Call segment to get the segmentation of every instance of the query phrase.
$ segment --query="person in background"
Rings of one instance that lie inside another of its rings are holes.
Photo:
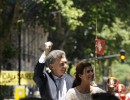
[[[93,93],[104,92],[106,92],[98,87],[91,86],[91,82],[93,81],[94,76],[93,69],[90,63],[89,63],[85,61],[82,61],[80,62],[76,65],[76,70],[75,79],[73,84],[73,88],[69,89],[66,95],[65,100],[91,100],[91,94]]]
[[[92,100],[121,100],[113,94],[106,92],[108,93],[98,93],[92,94]]]
[[[109,77],[107,81],[107,92],[113,94],[119,98],[119,95],[117,91],[117,87],[119,83],[120,83],[118,79],[114,77]]]
[[[120,100],[126,100],[126,96],[125,91],[126,93],[126,88],[124,84],[118,84],[117,89],[117,91],[119,95]]]
[[[72,86],[74,78],[68,74],[67,75],[66,71],[68,65],[67,64],[67,60],[65,52],[61,50],[52,50],[50,53],[50,51],[52,47],[53,43],[49,41],[45,43],[45,50],[41,56],[38,62],[35,67],[34,72],[34,76],[33,78],[39,88],[40,94],[43,99],[50,100],[64,100],[65,98],[66,93]],[[45,65],[47,69],[48,67],[49,69],[50,70],[45,70]]]
[[[130,100],[130,86],[129,86],[126,92],[126,100]]]

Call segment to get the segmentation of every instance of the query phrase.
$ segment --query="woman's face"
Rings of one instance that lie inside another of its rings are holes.
[[[81,74],[81,78],[82,82],[89,82],[89,83],[93,81],[94,75],[92,67],[90,66],[91,67],[86,67],[84,70],[82,76]]]

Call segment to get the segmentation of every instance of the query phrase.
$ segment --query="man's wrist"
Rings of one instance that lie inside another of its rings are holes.
[[[44,53],[46,57],[48,55],[50,50],[45,50]]]
[[[44,51],[39,60],[39,63],[45,63],[46,57],[46,55]]]

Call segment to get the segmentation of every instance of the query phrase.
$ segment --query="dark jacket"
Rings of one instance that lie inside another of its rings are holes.
[[[44,63],[40,63],[38,62],[35,68],[34,72],[34,76],[33,78],[35,82],[39,88],[40,93],[41,97],[47,100],[57,100],[58,96],[57,87],[54,79],[51,72],[50,73],[46,71],[43,71],[44,69],[45,64]],[[67,89],[67,90],[71,88],[74,80],[74,78],[68,74],[65,74],[65,78]]]

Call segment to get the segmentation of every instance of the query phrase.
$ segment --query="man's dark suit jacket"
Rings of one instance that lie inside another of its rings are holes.
[[[39,63],[39,61],[35,67],[34,72],[34,76],[33,78],[35,82],[39,88],[40,93],[41,97],[47,100],[57,100],[58,96],[57,87],[54,79],[51,72],[50,73],[46,71],[42,71],[44,70],[45,63]],[[68,74],[65,74],[65,78],[67,89],[67,90],[71,88],[74,80],[74,78]]]

